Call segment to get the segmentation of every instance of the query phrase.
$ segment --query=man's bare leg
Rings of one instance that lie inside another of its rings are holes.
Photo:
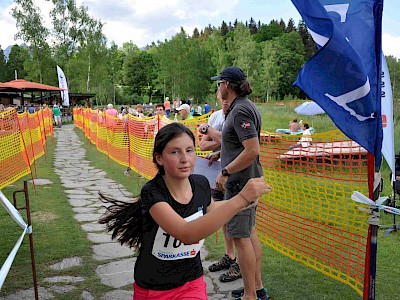
[[[257,298],[256,293],[255,283],[256,261],[256,255],[252,243],[251,238],[234,238],[234,242],[236,246],[239,262],[241,272],[244,285],[244,290],[243,299],[249,299],[253,300]]]
[[[259,238],[255,229],[256,228],[253,228],[251,236],[251,241],[254,251],[256,260],[255,277],[255,284],[256,290],[263,288],[263,284],[261,276],[262,260],[262,247]]]

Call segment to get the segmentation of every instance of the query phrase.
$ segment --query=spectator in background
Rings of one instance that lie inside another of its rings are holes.
[[[296,132],[300,131],[300,125],[297,121],[297,119],[293,119],[289,124],[289,131],[292,132]]]
[[[180,105],[182,104],[180,98],[178,97],[176,97],[173,102],[173,107],[174,111],[172,112],[176,113],[179,111],[177,110]]]
[[[293,145],[292,145],[288,148],[291,149],[298,147],[308,147],[312,144],[312,140],[310,128],[308,123],[303,123],[302,126],[303,132],[302,136],[297,144]]]
[[[197,104],[195,114],[197,116],[201,116],[202,114],[202,108],[200,104]]]
[[[144,109],[142,105],[141,104],[137,104],[136,107],[136,111],[138,112],[138,116],[141,118],[142,118],[146,117],[144,115]]]
[[[193,118],[193,115],[190,114],[191,109],[189,105],[187,104],[182,104],[181,106],[177,108],[178,111],[180,115],[182,120],[189,120]]]
[[[128,105],[127,109],[128,113],[132,115],[133,116],[138,117],[139,115],[140,114],[136,111],[137,110],[130,107],[132,106]]]
[[[53,107],[53,114],[54,120],[56,127],[60,128],[61,126],[61,111],[59,105],[55,104]]]
[[[165,113],[167,118],[171,117],[170,116],[171,110],[171,106],[170,102],[169,97],[166,97],[164,103]]]
[[[121,119],[121,120],[127,117],[128,112],[127,108],[121,107],[121,111],[118,115],[119,119]]]
[[[206,100],[204,107],[204,114],[208,114],[211,110],[211,108],[207,101]]]
[[[154,110],[151,108],[149,111],[147,116],[150,117],[154,116]]]
[[[157,104],[155,105],[156,111],[156,115],[157,115],[163,118],[167,118],[168,119],[166,115],[166,111],[164,105],[162,104]]]
[[[118,116],[118,112],[114,107],[113,109],[113,104],[109,103],[107,106],[107,108],[105,112],[107,114],[111,116],[116,117]]]
[[[34,114],[35,110],[35,107],[32,105],[30,105],[29,109],[28,107],[29,114]]]
[[[196,103],[196,105],[195,103],[191,110],[191,112],[193,111],[192,115],[196,117],[199,116],[201,116],[201,112],[199,114],[199,110],[201,111],[201,106],[198,106],[200,105]]]

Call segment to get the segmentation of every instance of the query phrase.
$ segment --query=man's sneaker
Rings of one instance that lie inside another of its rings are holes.
[[[224,254],[224,255],[218,262],[214,263],[209,266],[209,271],[211,272],[215,272],[223,270],[231,268],[229,267],[236,262],[236,259],[230,259],[228,255],[226,254]]]
[[[124,174],[127,176],[131,175],[130,174],[130,170],[126,170],[125,172],[124,170]]]
[[[219,281],[224,282],[230,282],[238,279],[242,277],[242,276],[239,265],[236,262],[232,264],[226,273],[220,275],[219,280]]]
[[[272,297],[269,296],[266,288],[264,288],[257,290],[256,293],[259,300],[273,300]],[[244,293],[244,289],[242,287],[241,289],[235,290],[232,291],[232,297],[235,297],[236,299],[237,300],[241,299]]]

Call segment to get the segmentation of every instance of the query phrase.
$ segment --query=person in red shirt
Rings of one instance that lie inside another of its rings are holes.
[[[170,102],[169,97],[166,97],[164,103],[165,113],[168,119],[170,116],[171,110],[171,106]]]

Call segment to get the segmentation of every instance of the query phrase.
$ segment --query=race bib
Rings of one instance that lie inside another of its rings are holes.
[[[191,258],[195,257],[200,250],[204,242],[204,239],[195,244],[186,245],[169,234],[159,227],[154,242],[153,246],[152,253],[155,257],[161,260],[175,260],[187,258]],[[185,221],[189,222],[199,218],[203,216],[203,211],[201,210],[186,218],[185,217]]]

